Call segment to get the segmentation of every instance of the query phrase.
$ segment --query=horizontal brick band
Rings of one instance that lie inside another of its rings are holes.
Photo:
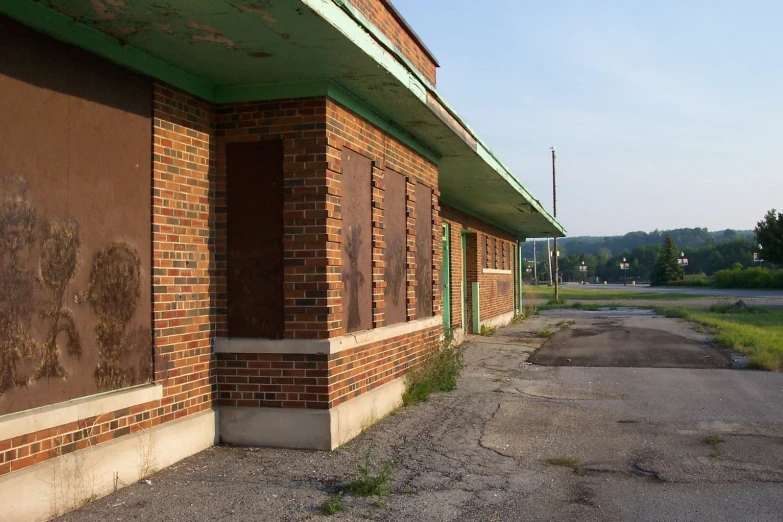
[[[442,317],[435,316],[428,318],[365,331],[329,339],[318,340],[296,339],[273,340],[263,339],[229,339],[225,338],[215,339],[215,353],[235,353],[239,354],[248,353],[271,354],[334,354],[361,346],[435,327],[442,323]]]

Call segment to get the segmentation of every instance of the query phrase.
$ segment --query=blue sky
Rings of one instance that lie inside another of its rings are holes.
[[[694,227],[751,229],[770,207],[783,210],[783,172],[780,153],[783,145],[783,2],[665,1],[639,2],[626,1],[394,0],[395,5],[439,60],[438,90],[547,208],[552,204],[550,146],[557,145],[558,217],[572,236],[622,234],[629,231]]]

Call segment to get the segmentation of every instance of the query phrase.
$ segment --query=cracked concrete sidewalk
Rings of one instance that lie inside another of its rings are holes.
[[[634,520],[781,520],[783,509],[783,374],[724,369],[543,367],[526,361],[545,342],[534,335],[545,327],[557,332],[567,320],[575,323],[567,327],[590,329],[599,318],[589,313],[572,310],[548,312],[500,330],[492,337],[475,337],[465,344],[465,369],[455,392],[436,395],[424,405],[403,408],[335,452],[213,447],[151,477],[151,485],[138,483],[65,516],[60,520],[341,520]],[[376,462],[397,457],[403,461],[394,474],[391,495],[381,500],[344,496],[345,511],[331,517],[321,515],[317,506],[349,482],[358,457],[369,449]],[[664,330],[696,341],[706,341],[681,321],[628,314],[616,310],[613,321]],[[546,464],[548,460],[564,457],[579,459],[577,469]],[[704,441],[713,434],[712,445]]]

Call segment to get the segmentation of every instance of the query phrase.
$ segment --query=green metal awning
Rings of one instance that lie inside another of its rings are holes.
[[[344,0],[0,0],[0,11],[44,33],[86,49],[136,71],[149,75],[216,103],[327,95],[384,129],[439,165],[441,201],[521,237],[563,237],[565,231],[439,95],[436,89],[403,58],[391,43]]]

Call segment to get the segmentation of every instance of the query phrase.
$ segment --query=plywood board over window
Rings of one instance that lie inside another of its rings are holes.
[[[284,198],[283,175],[283,141],[273,141],[232,143],[226,144],[227,191],[227,233],[228,319],[228,333],[230,337],[282,339],[284,332],[284,277],[283,218]]]
[[[86,52],[51,39],[0,16],[0,142],[0,307],[0,415],[148,382],[152,376],[151,279],[152,81]]]
[[[342,215],[342,280],[343,322],[346,332],[354,332],[372,328],[372,235],[371,212],[371,189],[372,161],[350,150],[346,149],[342,153],[342,169],[341,182],[343,195],[341,207]]]
[[[384,174],[385,193],[384,236],[386,247],[384,252],[385,298],[384,318],[386,325],[392,325],[406,321],[406,224],[406,181],[403,175],[387,169]]]
[[[416,218],[415,222],[416,238],[416,253],[415,257],[416,263],[416,318],[432,317],[433,309],[432,247],[432,190],[421,183],[417,183],[415,191],[416,202],[415,200]]]

